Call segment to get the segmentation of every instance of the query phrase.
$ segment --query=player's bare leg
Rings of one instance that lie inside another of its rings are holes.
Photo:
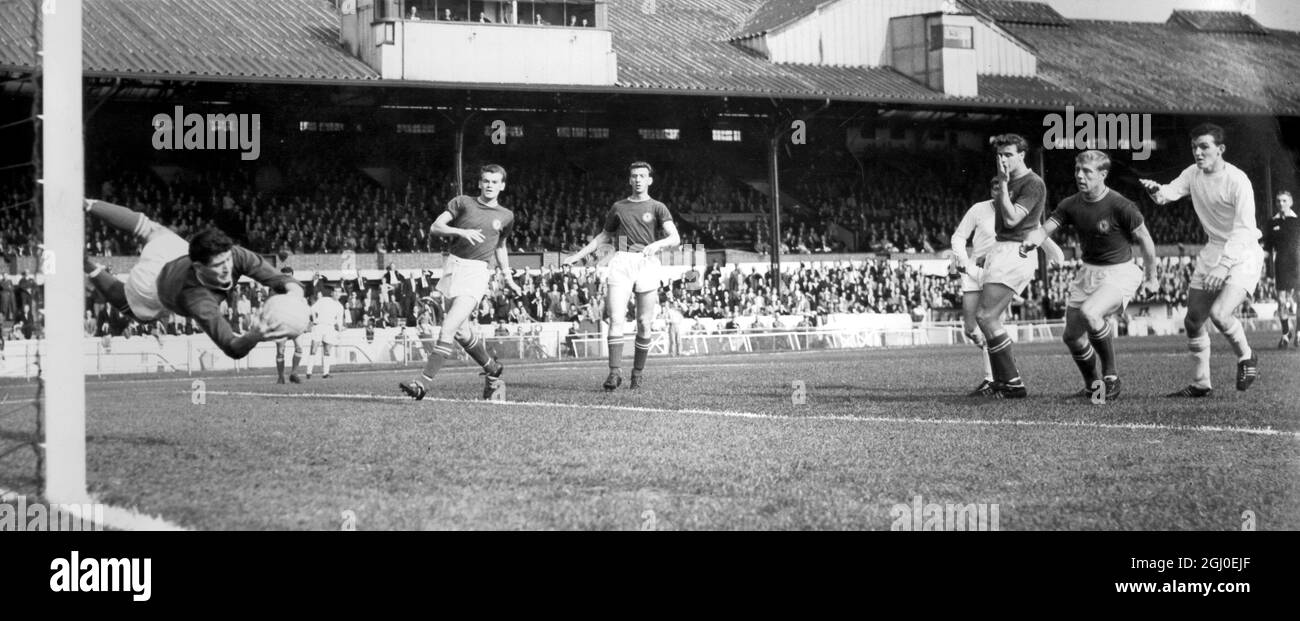
[[[457,331],[467,322],[479,301],[471,297],[462,296],[452,300],[444,318],[437,341],[421,375],[413,381],[399,384],[400,389],[406,394],[417,400],[422,399],[432,388],[433,379],[451,355]]]
[[[1282,334],[1278,344],[1278,349],[1283,350],[1289,345],[1300,347],[1300,341],[1296,339],[1297,321],[1296,314],[1300,307],[1300,289],[1295,290],[1278,290],[1276,298],[1277,304],[1277,309],[1276,313],[1279,319]]]
[[[993,373],[986,347],[986,341],[976,321],[976,313],[979,304],[980,292],[970,291],[963,293],[962,305],[962,318],[965,337],[980,350],[980,356],[984,370],[984,376],[981,382],[968,396],[987,396],[992,392]]]
[[[632,294],[632,287],[630,283],[617,285],[610,283],[608,287],[608,295],[606,309],[609,320],[609,333],[607,339],[609,355],[609,374],[602,386],[607,391],[613,391],[622,384],[621,363],[625,340],[626,320],[628,303]]]
[[[289,378],[290,382],[297,384],[302,382],[301,378],[297,375],[297,369],[303,356],[303,348],[297,341],[293,341],[294,345],[294,353],[292,357]],[[310,378],[310,372],[308,372],[307,377]]]
[[[327,379],[331,377],[331,368],[332,356],[331,345],[327,342],[321,342],[322,352],[322,378]]]
[[[307,357],[307,363],[305,367],[305,375],[307,379],[311,379],[314,366],[314,361],[316,356],[319,343],[315,339],[312,334]],[[301,357],[300,352],[299,355],[295,357],[295,367],[297,363],[297,359]]]
[[[1210,319],[1229,342],[1238,358],[1236,378],[1236,387],[1240,392],[1248,389],[1258,376],[1258,357],[1249,345],[1244,328],[1234,313],[1248,297],[1248,291],[1230,283],[1225,283],[1214,299],[1209,310]]]
[[[286,339],[281,339],[276,341],[276,354],[275,359],[278,379],[277,384],[286,384],[285,373],[285,357]]]
[[[998,283],[987,283],[982,289],[976,314],[976,320],[986,340],[988,353],[994,376],[994,391],[990,396],[996,398],[1023,398],[1028,394],[1011,352],[1011,340],[1002,323],[1002,317],[1012,301],[1015,292],[1005,285]]]
[[[1123,308],[1124,292],[1113,286],[1102,285],[1087,298],[1079,309],[1079,313],[1086,324],[1086,336],[1091,349],[1096,353],[1105,389],[1106,400],[1110,401],[1118,397],[1121,391],[1121,382],[1119,378],[1113,344],[1114,330],[1108,318]]]
[[[629,389],[639,389],[642,381],[641,377],[646,363],[651,342],[651,326],[655,316],[658,297],[658,291],[636,292],[636,300],[637,318],[633,369],[631,375]]]

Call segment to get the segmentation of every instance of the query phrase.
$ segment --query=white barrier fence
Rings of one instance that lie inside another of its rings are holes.
[[[850,321],[834,327],[806,328],[776,327],[702,331],[680,330],[674,340],[668,330],[652,330],[651,356],[681,355],[689,356],[747,352],[765,352],[949,345],[966,342],[959,322],[901,325],[891,320],[854,325]],[[89,376],[140,373],[184,372],[189,374],[223,371],[241,372],[275,368],[275,343],[261,343],[246,357],[237,361],[227,357],[203,334],[185,336],[89,338],[83,340],[83,371]],[[607,334],[569,335],[568,324],[536,324],[544,328],[535,334],[492,336],[485,326],[481,333],[490,352],[503,359],[601,358],[607,355]],[[419,339],[411,331],[393,328],[376,330],[372,339],[359,329],[345,331],[334,348],[332,365],[423,364],[433,339]],[[38,354],[46,353],[44,340],[9,340],[0,358],[0,377],[33,378],[38,374]],[[1017,342],[1057,341],[1064,329],[1062,320],[1026,323],[1006,323],[1012,337]],[[1128,320],[1128,337],[1179,334],[1182,321],[1170,318],[1133,317]],[[1277,318],[1242,319],[1248,331],[1279,329]],[[456,347],[457,356],[465,360],[465,353]],[[293,348],[287,348],[286,357],[292,356]]]

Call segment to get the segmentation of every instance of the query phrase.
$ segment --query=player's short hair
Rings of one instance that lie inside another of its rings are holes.
[[[289,266],[285,266],[280,269],[281,274],[291,275],[295,274],[294,273],[294,269]]]
[[[1023,137],[1017,134],[1008,133],[993,136],[989,140],[990,145],[996,150],[1009,145],[1015,146],[1019,152],[1023,153],[1029,151],[1029,146],[1027,140]]]
[[[210,227],[195,235],[190,241],[188,255],[192,262],[207,265],[214,257],[230,250],[235,245],[232,239],[219,229]]]
[[[1294,198],[1293,197],[1292,193],[1288,190],[1281,190],[1276,193],[1276,197],[1279,197],[1284,195],[1290,198]]]
[[[1189,136],[1193,142],[1199,137],[1208,135],[1214,139],[1216,145],[1226,145],[1225,132],[1223,128],[1215,124],[1209,123],[1203,123],[1192,129]]]
[[[492,163],[481,166],[480,171],[480,178],[485,174],[493,173],[500,174],[503,183],[506,179],[507,175],[506,170],[502,166]]]
[[[332,297],[334,293],[334,287],[327,285],[320,288],[321,294],[326,297]]]
[[[1111,161],[1109,157],[1105,152],[1098,150],[1087,150],[1078,154],[1075,159],[1077,165],[1096,164],[1098,171],[1109,171],[1111,165]]]
[[[648,162],[642,161],[635,161],[628,166],[628,170],[629,174],[634,170],[639,168],[643,168],[647,170],[649,176],[653,177],[654,173],[654,169]]]

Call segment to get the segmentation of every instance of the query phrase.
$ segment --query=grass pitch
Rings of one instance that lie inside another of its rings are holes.
[[[1260,531],[1300,528],[1300,352],[1273,350],[1276,334],[1259,333],[1251,340],[1260,353],[1262,378],[1246,393],[1233,390],[1234,360],[1224,340],[1214,337],[1214,397],[1192,401],[1160,397],[1186,383],[1190,364],[1183,337],[1123,338],[1115,342],[1125,393],[1106,406],[1066,397],[1082,384],[1063,344],[1018,345],[1015,354],[1029,386],[1029,399],[1003,402],[964,397],[980,378],[975,348],[964,346],[651,359],[642,390],[601,391],[606,366],[600,361],[509,364],[505,403],[478,401],[483,384],[475,368],[451,367],[439,375],[439,388],[421,403],[402,396],[396,386],[419,369],[366,370],[339,366],[333,378],[280,387],[271,375],[180,376],[88,382],[87,453],[89,488],[101,501],[158,516],[192,530],[336,530],[351,516],[358,530],[485,529],[844,529],[889,530],[892,508],[914,502],[999,505],[1001,530],[1238,530],[1250,510]],[[0,460],[0,486],[35,493],[33,469],[22,452]],[[0,439],[16,437],[27,417],[0,419]],[[34,392],[30,384],[4,386],[12,400]],[[795,382],[803,382],[807,402],[797,403]]]

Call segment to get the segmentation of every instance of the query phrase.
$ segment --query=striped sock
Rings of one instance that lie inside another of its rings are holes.
[[[433,348],[433,352],[426,363],[422,377],[418,380],[423,387],[427,390],[431,390],[431,386],[433,379],[442,367],[444,363],[452,354],[452,343],[439,340]]]
[[[987,350],[994,375],[995,381],[1013,385],[1018,385],[1021,381],[1020,374],[1013,358],[1011,348],[1012,343],[1008,334],[1004,331],[1000,331],[989,337]]]
[[[611,335],[607,340],[609,355],[609,369],[617,369],[621,368],[621,362],[624,344],[626,340],[624,336],[615,337]]]
[[[1083,376],[1085,388],[1091,389],[1097,378],[1097,357],[1096,352],[1089,340],[1079,340],[1077,341],[1067,341],[1067,345],[1075,362]]]
[[[491,358],[486,349],[485,343],[479,335],[475,334],[468,339],[457,338],[456,341],[480,367],[489,370],[492,362]]]
[[[1088,339],[1099,358],[1104,376],[1116,376],[1117,372],[1114,353],[1111,326],[1108,321],[1104,328],[1098,331],[1088,330]]]
[[[634,348],[634,358],[633,371],[640,371],[644,369],[648,355],[651,341],[648,336],[644,337],[639,335],[635,337]]]

